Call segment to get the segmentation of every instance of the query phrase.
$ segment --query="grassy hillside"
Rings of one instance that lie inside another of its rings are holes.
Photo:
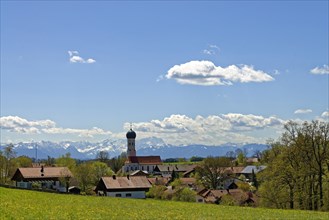
[[[288,210],[280,210],[256,208],[235,207],[204,204],[164,201],[160,201],[148,199],[144,200],[84,196],[57,194],[4,188],[0,186],[0,198],[1,202],[0,209],[0,218],[3,219],[95,219],[327,219],[329,213]]]

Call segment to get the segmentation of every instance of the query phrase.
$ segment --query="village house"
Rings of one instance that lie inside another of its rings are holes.
[[[233,166],[235,167],[231,166],[233,167],[227,167],[225,170],[225,171],[229,176],[233,177],[237,177],[241,175],[243,170],[246,168],[243,166]]]
[[[196,198],[196,202],[203,203],[208,203],[219,204],[221,203],[224,196],[230,197],[235,204],[238,205],[247,205],[254,206],[258,201],[258,196],[251,192],[244,192],[243,190],[239,189],[218,190],[214,190],[202,189],[197,194]]]
[[[122,168],[122,172],[125,173],[131,173],[138,170],[144,171],[148,173],[153,173],[154,170],[156,166],[162,164],[162,162],[160,156],[136,156],[135,142],[136,134],[131,128],[126,134],[127,142],[127,160],[126,160],[124,165]]]
[[[137,170],[135,171],[131,173],[130,172],[130,176],[149,176],[149,174],[147,172],[139,170]]]
[[[197,193],[196,198],[196,202],[203,203],[210,203],[219,204],[220,201],[222,197],[223,196],[228,194],[228,191],[226,190],[216,190],[202,189],[198,192]]]
[[[50,167],[40,166],[42,167],[19,168],[18,167],[16,171],[11,180],[16,182],[16,187],[23,188],[32,189],[32,183],[39,184],[41,188],[46,189],[51,189],[56,190],[62,192],[67,192],[69,181],[73,176],[70,170],[66,167]]]
[[[171,180],[171,177],[151,177],[147,179],[149,180],[147,181],[149,181],[151,185],[159,185],[168,186]]]
[[[256,174],[264,170],[265,168],[266,170],[266,166],[262,165],[260,166],[248,165],[250,166],[246,166],[241,172],[241,174],[242,174],[246,177],[247,181],[250,180],[251,180],[253,173]]]
[[[191,172],[195,170],[196,165],[192,164],[193,165],[185,164],[176,164],[172,165],[168,164],[170,165],[157,165],[154,169],[154,174],[156,175],[160,175],[163,177],[167,177],[171,176],[173,171],[179,175],[180,176],[186,176],[186,174],[190,174]]]
[[[95,191],[97,195],[101,195],[113,197],[134,198],[142,198],[142,199],[146,198],[146,193],[151,187],[151,185],[146,177],[147,176],[134,176],[118,177],[114,175],[111,177],[102,177],[97,185],[95,189]]]

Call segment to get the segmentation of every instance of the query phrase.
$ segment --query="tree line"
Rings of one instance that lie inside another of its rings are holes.
[[[259,191],[261,196],[263,205],[268,207],[313,210],[329,210],[329,123],[317,121],[305,122],[301,124],[290,121],[284,127],[284,131],[279,140],[271,143],[271,148],[262,153],[262,161],[268,165],[267,169],[258,176],[261,183]]]
[[[47,166],[68,167],[74,176],[68,183],[64,178],[61,184],[65,185],[69,184],[70,185],[79,186],[82,192],[88,194],[93,194],[93,188],[98,182],[101,177],[106,176],[110,176],[115,173],[119,173],[121,169],[124,164],[126,157],[124,153],[117,157],[109,158],[108,152],[102,151],[98,152],[95,160],[83,161],[75,159],[71,157],[70,152],[57,158],[48,157],[47,159],[42,159],[37,161],[36,162],[34,158],[30,158],[26,156],[21,156],[17,157],[12,144],[8,144],[0,153],[0,184],[12,184],[11,179],[15,172],[17,168],[24,167],[32,167],[33,161]]]

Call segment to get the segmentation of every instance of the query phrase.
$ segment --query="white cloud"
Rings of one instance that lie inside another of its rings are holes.
[[[50,128],[55,126],[55,122],[49,120],[29,121],[25,119],[21,118],[17,116],[7,116],[5,117],[1,117],[0,120],[0,125],[1,129],[8,130],[12,132],[25,133],[40,133],[39,129],[42,128]]]
[[[86,60],[86,63],[93,63],[97,62],[93,59],[90,58]]]
[[[191,61],[183,64],[176,65],[169,69],[165,77],[168,79],[175,79],[178,83],[183,84],[187,84],[207,86],[222,85],[231,85],[235,82],[247,83],[250,82],[265,82],[274,80],[274,78],[264,72],[260,70],[254,70],[253,66],[243,65],[238,66],[234,65],[229,66],[224,68],[219,66],[215,66],[212,62],[208,61]]]
[[[310,72],[313,74],[329,74],[329,66],[327,65],[323,65],[323,67],[317,67],[313,68]]]
[[[295,111],[294,114],[303,114],[312,113],[312,110],[310,109],[299,109]]]
[[[209,55],[213,55],[216,53],[212,50],[205,49],[204,48],[203,53]]]
[[[275,69],[273,74],[276,75],[280,75],[280,71],[276,69]]]
[[[80,137],[89,137],[91,138],[95,136],[93,135],[110,135],[113,133],[96,127],[91,128],[93,129],[81,129],[63,128],[48,128],[41,130],[45,133],[50,134],[75,134],[79,136]]]
[[[321,116],[321,117],[325,118],[329,118],[329,111],[326,111],[322,113]]]
[[[217,45],[208,45],[208,48],[204,49],[203,52],[204,54],[211,55],[217,55],[215,54],[219,53],[220,49]]]
[[[77,51],[68,51],[69,57],[70,57],[69,61],[72,63],[86,63],[91,64],[96,62],[97,61],[91,58],[85,59],[79,56],[79,52]]]
[[[285,121],[274,116],[268,117],[230,113],[231,114],[211,115],[207,117],[197,116],[195,118],[191,118],[185,115],[172,115],[161,120],[152,120],[148,122],[133,123],[133,129],[137,131],[140,138],[144,137],[155,136],[162,138],[166,142],[172,144],[195,144],[195,143],[211,145],[221,144],[229,142],[239,143],[254,142],[259,142],[261,139],[249,134],[261,130],[281,128]],[[130,124],[126,123],[123,129],[127,130],[130,128]]]
[[[96,127],[94,127],[91,129],[78,129],[66,128],[56,127],[56,123],[50,120],[29,121],[25,119],[21,118],[17,116],[8,116],[0,118],[0,129],[7,130],[11,132],[21,133],[34,134],[74,134],[80,137],[92,137],[95,135],[110,135],[113,133]]]

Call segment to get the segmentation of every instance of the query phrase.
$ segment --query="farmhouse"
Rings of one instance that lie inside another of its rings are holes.
[[[137,198],[146,198],[145,192],[146,193],[151,187],[151,185],[146,177],[147,176],[134,176],[118,177],[114,175],[111,177],[102,177],[96,187],[95,192],[99,195],[104,195],[114,197]]]
[[[182,176],[184,176],[185,173],[194,171],[196,165],[180,164],[176,164],[174,165],[157,165],[154,169],[154,174],[160,175],[164,177],[168,177],[171,176],[173,171]]]
[[[148,173],[153,173],[155,167],[158,165],[162,164],[162,162],[160,156],[136,156],[135,142],[136,134],[131,128],[126,134],[127,142],[127,160],[126,160],[124,165],[122,168],[123,173],[130,173],[135,171],[138,170],[144,171]]]
[[[42,167],[22,168],[18,168],[13,176],[11,180],[16,181],[16,187],[22,188],[26,188],[31,189],[33,183],[40,184],[42,189],[52,189],[63,192],[67,192],[68,183],[71,177],[73,176],[70,170],[66,167],[48,167],[40,166]],[[62,182],[66,183],[64,186]]]
[[[247,179],[251,179],[254,172],[255,175],[256,174],[264,170],[265,168],[266,170],[266,166],[263,165],[259,166],[249,165],[251,166],[247,166],[241,171],[241,175],[242,173]]]

